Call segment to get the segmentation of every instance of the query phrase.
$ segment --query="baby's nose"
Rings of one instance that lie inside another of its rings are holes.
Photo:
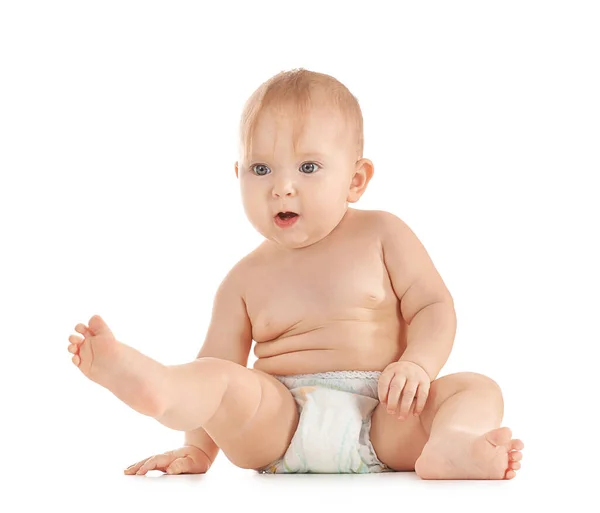
[[[293,196],[293,192],[291,191],[289,192],[281,193],[281,194],[277,192],[274,192],[274,197],[278,198],[283,196],[288,197]]]
[[[295,187],[291,184],[290,183],[280,186],[275,186],[273,189],[273,196],[277,198],[280,197],[287,197],[295,195],[296,191]]]

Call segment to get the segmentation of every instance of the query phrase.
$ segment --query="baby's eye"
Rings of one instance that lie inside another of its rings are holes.
[[[264,165],[260,164],[256,165],[255,165],[251,168],[254,170],[262,168],[262,170],[268,170],[268,167]],[[259,171],[254,173],[258,175],[259,176],[263,176],[269,173],[265,171],[266,172]]]
[[[303,171],[303,172],[307,170],[307,169],[310,170],[311,168],[305,166],[313,166],[316,168],[320,167],[317,164],[313,163],[305,163],[303,164],[302,164],[301,168]],[[316,169],[313,171],[309,171],[305,174],[315,174],[313,173],[317,170]]]

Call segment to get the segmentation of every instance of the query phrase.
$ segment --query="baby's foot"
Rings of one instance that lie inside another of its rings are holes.
[[[480,436],[459,431],[447,432],[442,436],[428,441],[415,465],[415,472],[423,479],[484,479],[497,480],[514,478],[521,465],[523,442],[517,439],[511,439],[512,433],[508,427],[502,427],[488,432]]]
[[[90,319],[88,327],[80,323],[75,327],[75,331],[82,334],[83,338],[76,335],[69,336],[70,343],[68,350],[75,355],[71,359],[86,377],[108,389],[120,399],[138,412],[155,417],[162,414],[162,409],[160,389],[164,366],[128,346],[117,341],[107,325],[100,316],[96,315]]]
[[[89,328],[82,323],[76,324],[75,331],[83,335],[83,338],[73,334],[68,338],[71,343],[68,348],[69,352],[73,353],[72,361],[82,372],[87,377],[95,382],[107,387],[106,378],[107,370],[114,366],[114,362],[118,357],[118,347],[119,343],[104,321],[98,316],[93,316],[89,322]]]

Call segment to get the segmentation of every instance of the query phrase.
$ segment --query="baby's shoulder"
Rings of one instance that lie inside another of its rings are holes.
[[[270,245],[269,241],[265,240],[250,252],[241,258],[234,266],[231,272],[234,273],[244,281],[249,283],[249,278],[254,275],[260,275],[266,269],[272,268],[273,263],[276,258]]]
[[[370,210],[368,211],[362,211],[362,223],[368,232],[376,236],[380,244],[384,247],[388,244],[392,244],[399,247],[411,247],[414,240],[417,238],[415,234],[405,221],[395,214],[384,210]]]
[[[360,213],[357,217],[360,222],[374,231],[378,233],[383,233],[388,231],[396,226],[406,226],[406,223],[396,215],[390,212],[382,210],[355,210]]]
[[[250,273],[261,263],[264,258],[264,244],[261,244],[249,253],[244,256],[236,263],[234,267],[237,273],[241,274],[245,274]]]

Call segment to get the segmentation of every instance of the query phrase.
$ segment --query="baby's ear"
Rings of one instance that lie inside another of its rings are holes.
[[[357,161],[354,175],[352,179],[351,185],[347,201],[351,203],[357,202],[364,193],[374,173],[374,164],[368,159],[364,159]]]

